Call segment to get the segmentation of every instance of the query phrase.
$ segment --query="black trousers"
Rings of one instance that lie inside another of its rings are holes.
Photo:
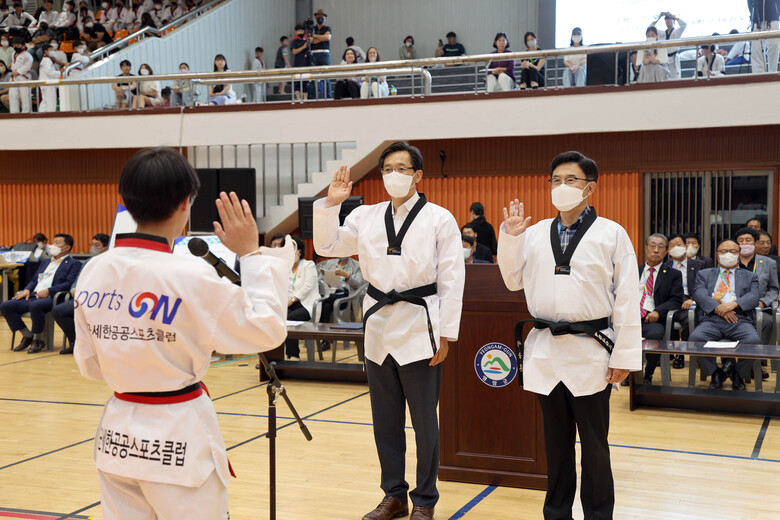
[[[336,82],[334,90],[334,99],[353,98],[360,98],[360,90],[358,85],[353,81],[347,79],[343,79]]]
[[[598,393],[575,398],[563,383],[559,383],[548,396],[538,395],[544,418],[546,448],[548,468],[548,487],[543,511],[545,520],[571,520],[576,484],[575,439],[578,430],[581,442],[581,458],[582,468],[580,496],[585,520],[609,520],[613,519],[614,499],[614,485],[611,468],[608,442],[610,385]]]
[[[54,320],[63,331],[69,342],[70,346],[74,345],[76,335],[74,317],[74,300],[68,300],[54,307],[52,313]]]
[[[288,307],[287,319],[293,321],[310,321],[311,317],[306,308],[298,301]],[[288,357],[300,357],[300,348],[298,339],[285,339],[286,353]]]
[[[32,295],[30,299],[10,300],[0,304],[0,312],[5,318],[11,331],[18,331],[27,328],[22,320],[22,314],[29,312],[32,321],[31,328],[31,332],[35,334],[42,333],[45,325],[45,314],[52,310],[53,302],[52,297],[37,299]]]
[[[439,434],[437,410],[441,384],[441,364],[431,367],[428,359],[401,366],[389,354],[381,366],[367,359],[366,366],[372,411],[374,436],[381,468],[381,487],[387,497],[393,497],[406,504],[409,485],[404,479],[406,443],[405,430],[406,404],[408,404],[415,435],[417,456],[416,487],[408,494],[414,505],[430,508],[436,506],[439,496],[436,486],[439,464]]]
[[[336,290],[325,300],[321,302],[321,313],[319,323],[330,323],[332,319],[333,307],[336,299],[342,298],[348,296],[348,291],[344,290]],[[343,303],[341,308],[343,309],[346,304]]]
[[[651,323],[642,322],[642,335],[645,339],[654,340],[662,340],[665,333],[665,321],[662,323],[661,320]],[[652,377],[653,373],[660,362],[660,354],[653,354],[647,353],[646,358],[645,377]]]

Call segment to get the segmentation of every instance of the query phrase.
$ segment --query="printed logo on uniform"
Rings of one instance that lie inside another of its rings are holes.
[[[164,324],[170,325],[175,317],[175,316],[182,301],[179,297],[170,307],[169,302],[169,298],[166,294],[158,296],[150,292],[144,292],[135,294],[131,299],[129,309],[129,314],[137,319],[151,310],[149,317],[153,321],[162,310],[162,320]]]
[[[515,353],[508,347],[501,343],[488,343],[480,348],[476,354],[474,364],[476,374],[483,383],[491,387],[500,388],[509,384],[516,378],[518,371],[518,365]]]

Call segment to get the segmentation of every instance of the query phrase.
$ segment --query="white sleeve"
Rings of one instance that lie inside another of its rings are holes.
[[[626,369],[634,371],[642,369],[642,340],[640,308],[639,276],[637,266],[637,260],[630,239],[624,229],[618,229],[617,244],[612,260],[614,265],[613,282],[615,301],[613,311],[613,326],[616,336],[614,348],[610,358],[609,367],[617,369]]]
[[[339,227],[339,214],[341,206],[326,208],[327,198],[321,198],[313,203],[313,239],[315,251],[322,256],[334,258],[352,256],[358,253],[358,242],[357,238],[360,219],[365,207],[358,207],[347,216],[344,226]]]
[[[302,278],[302,282],[297,288],[293,288],[293,296],[302,301],[306,300],[308,295],[313,291],[317,289],[318,277],[317,271],[314,262],[304,261],[303,266]]]
[[[455,219],[451,214],[447,214],[447,218],[437,230],[436,246],[438,261],[436,282],[440,308],[440,336],[445,338],[449,341],[457,341],[458,337],[461,318],[462,304],[465,280],[465,262],[463,257],[461,235],[459,228]]]
[[[525,238],[528,230],[517,236],[513,236],[505,232],[503,222],[500,227],[497,255],[497,262],[505,284],[508,289],[512,291],[518,291],[524,288],[522,272],[526,261],[525,254]]]

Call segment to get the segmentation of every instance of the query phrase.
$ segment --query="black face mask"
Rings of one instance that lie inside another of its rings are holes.
[[[324,24],[325,20],[325,18],[323,17],[318,17],[317,19],[317,23],[320,25]]]

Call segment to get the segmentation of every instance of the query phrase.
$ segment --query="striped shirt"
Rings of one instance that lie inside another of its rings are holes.
[[[565,251],[580,225],[591,210],[591,206],[587,206],[585,210],[579,216],[575,223],[568,227],[562,225],[559,219],[558,229],[562,253]]]

